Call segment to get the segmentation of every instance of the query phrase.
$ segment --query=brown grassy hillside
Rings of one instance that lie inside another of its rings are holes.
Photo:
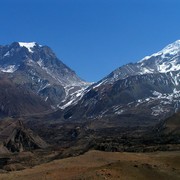
[[[166,180],[178,180],[180,177],[180,152],[166,152],[144,153],[134,153],[106,152],[94,151],[90,151],[85,154],[77,157],[73,157],[59,160],[52,161],[52,162],[33,167],[33,168],[15,172],[5,173],[0,173],[0,180],[47,180],[63,180],[67,179],[68,180],[77,179],[81,180],[88,179],[107,179],[136,180],[152,180],[150,179],[159,180],[161,179]]]

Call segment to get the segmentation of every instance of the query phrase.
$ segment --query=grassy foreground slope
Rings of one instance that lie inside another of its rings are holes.
[[[83,155],[77,157],[73,157],[59,160],[52,161],[52,162],[36,166],[30,169],[26,169],[21,171],[17,171],[8,173],[0,173],[0,180],[47,180],[58,180],[69,179],[67,180],[76,179],[106,179],[137,180],[151,179],[176,180],[180,179],[180,152],[175,151],[167,152],[140,153],[112,152],[89,151]]]

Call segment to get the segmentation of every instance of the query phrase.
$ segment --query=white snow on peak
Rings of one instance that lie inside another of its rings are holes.
[[[29,51],[29,52],[33,53],[32,49],[35,45],[36,47],[36,42],[19,42],[19,45],[22,47],[26,47]]]
[[[164,73],[172,71],[175,71],[180,70],[180,64],[176,62],[178,61],[174,60],[170,62],[164,62],[161,64],[159,64],[158,69],[159,72]]]
[[[180,50],[180,40],[179,40],[175,41],[175,42],[170,44],[160,51],[160,52],[164,55],[168,54],[173,55],[177,54]]]
[[[147,56],[140,60],[138,63],[140,63],[149,59],[152,57],[158,56],[161,55],[162,57],[163,58],[167,56],[168,55],[176,55],[179,51],[180,53],[180,40],[178,40],[168,45],[160,51],[149,56]]]
[[[165,73],[173,71],[177,71],[180,70],[180,62],[179,58],[180,54],[180,40],[178,40],[173,43],[170,44],[164,48],[160,51],[151,55],[152,56],[147,56],[145,57],[137,63],[140,65],[140,69],[143,75],[144,74],[156,72]],[[155,63],[153,60],[152,63],[153,64],[146,63],[149,62],[150,62],[152,57],[158,57],[155,59]],[[149,72],[146,71],[146,68],[148,68]],[[150,67],[152,69],[149,69],[149,65]]]

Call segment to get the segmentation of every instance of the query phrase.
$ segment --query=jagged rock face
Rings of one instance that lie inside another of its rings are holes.
[[[42,46],[35,43],[29,43],[15,42],[10,45],[4,46],[0,46],[0,71],[4,73],[8,74],[9,78],[16,84],[21,85],[25,88],[35,93],[55,108],[58,106],[64,105],[67,103],[67,99],[71,100],[76,97],[76,92],[78,93],[84,89],[88,84],[80,79],[72,70],[59,60],[50,48],[46,46]]]
[[[2,146],[1,147],[1,153],[6,151],[3,149],[5,149],[10,152],[17,152],[26,151],[43,148],[47,148],[48,146],[39,136],[34,134],[30,129],[25,128],[22,122],[18,120],[5,120],[0,122],[0,142]]]
[[[88,88],[87,91],[80,100],[77,105],[67,108],[64,114],[65,119],[87,119],[102,119],[110,121],[111,120],[113,125],[122,124],[121,121],[127,121],[126,125],[137,125],[137,121],[133,121],[133,119],[141,120],[140,125],[148,125],[151,119],[157,123],[161,120],[171,115],[179,109],[180,95],[180,41],[177,41],[169,45],[161,51],[145,58],[134,64],[132,63],[119,68],[97,83]]]

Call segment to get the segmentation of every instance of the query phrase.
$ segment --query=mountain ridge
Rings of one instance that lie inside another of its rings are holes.
[[[67,104],[86,88],[90,83],[86,82],[82,80],[77,76],[73,70],[72,70],[61,61],[57,58],[53,51],[47,46],[43,46],[33,42],[28,43],[24,42],[15,42],[9,45],[0,46],[0,71],[8,75],[15,84],[21,85],[39,96],[46,102],[51,105],[52,109],[56,109]]]
[[[104,83],[102,82],[109,78],[109,82],[110,80],[113,82],[119,79],[127,78],[128,76],[135,75],[139,75],[153,73],[164,73],[172,71],[180,70],[180,65],[177,64],[177,67],[174,61],[177,60],[178,62],[176,63],[179,63],[180,49],[180,40],[178,40],[168,45],[164,48],[156,53],[151,54],[153,55],[147,56],[146,56],[142,59],[141,60],[134,63],[129,63],[118,68],[113,71],[108,75],[101,80],[100,79],[99,83]],[[96,84],[98,85],[98,81]],[[156,62],[157,64],[154,63]]]
[[[126,151],[137,152],[165,150],[179,150],[179,123],[180,97],[180,68],[179,70],[180,58],[179,54],[180,46],[174,52],[171,44],[165,48],[165,54],[158,53],[148,57],[142,61],[125,65],[117,69],[95,84],[91,84],[83,81],[70,69],[60,61],[49,47],[39,45],[34,42],[26,43],[20,43],[9,44],[9,48],[0,46],[0,83],[1,87],[0,94],[0,112],[5,114],[1,116],[0,131],[1,152],[6,153],[28,151],[32,151],[35,159],[34,164],[60,158],[79,155],[90,149],[109,151]],[[29,157],[25,157],[25,162],[29,162]],[[10,159],[5,163],[12,163]]]
[[[173,43],[168,45],[162,50],[157,53],[155,53],[136,63],[130,63],[118,68],[114,71],[98,82],[89,87],[86,92],[81,98],[78,103],[73,106],[67,108],[64,113],[64,119],[79,119],[82,117],[87,119],[106,118],[113,119],[119,119],[119,121],[127,121],[129,122],[128,118],[124,118],[123,116],[130,115],[135,117],[137,114],[137,116],[145,114],[146,118],[142,124],[146,124],[148,126],[150,122],[146,123],[146,119],[153,118],[151,119],[156,119],[155,122],[158,123],[159,121],[164,119],[176,112],[180,109],[179,102],[180,104],[180,98],[179,94],[180,90],[180,40],[178,40]],[[118,120],[117,121],[114,123],[118,123]],[[132,123],[136,123],[132,121]]]

